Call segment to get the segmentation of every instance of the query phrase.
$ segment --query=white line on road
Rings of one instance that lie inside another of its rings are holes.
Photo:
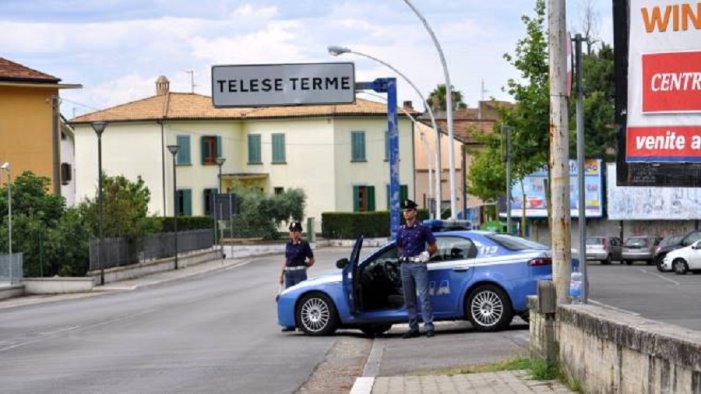
[[[375,338],[373,341],[373,345],[363,370],[362,376],[357,378],[350,392],[352,394],[370,394],[373,386],[375,377],[378,371],[384,349],[384,345],[382,340]]]
[[[640,268],[641,272],[649,274],[655,276],[659,278],[670,282],[678,286],[681,284],[678,282],[661,275],[653,272],[650,272],[645,269]]]
[[[606,304],[600,302],[589,298],[588,302],[602,307],[620,312],[636,316],[640,316],[640,313],[630,311],[620,308],[619,308]]]

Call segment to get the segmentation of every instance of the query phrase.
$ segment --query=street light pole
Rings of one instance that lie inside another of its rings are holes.
[[[431,37],[438,52],[443,69],[446,87],[446,114],[450,149],[449,150],[449,175],[451,214],[451,219],[456,220],[456,200],[455,177],[454,146],[454,136],[452,106],[452,87],[446,61],[441,47],[432,29],[426,20],[413,5],[409,0],[403,0],[412,10],[422,22]]]
[[[511,225],[512,221],[511,212],[511,198],[512,200],[511,191],[511,138],[512,126],[502,125],[502,138],[505,133],[506,135],[506,202],[507,224],[507,233],[510,234],[512,233]]]
[[[222,157],[218,157],[216,160],[216,164],[218,165],[219,174],[218,175],[218,191],[221,195],[222,191],[222,167],[226,160],[226,159]]]
[[[434,200],[435,204],[434,219],[440,219],[440,213],[441,188],[440,179],[440,157],[441,153],[440,144],[440,131],[437,125],[434,114],[431,107],[426,104],[426,100],[418,88],[407,76],[391,65],[382,60],[368,54],[357,52],[345,47],[335,46],[328,46],[329,55],[338,56],[347,53],[353,54],[367,58],[379,63],[389,68],[406,81],[415,91],[424,104],[431,120],[432,126],[435,132],[436,140],[436,148],[434,158],[436,171],[435,190]]]
[[[222,157],[217,157],[216,161],[219,171],[218,182],[218,186],[219,194],[223,193],[222,192],[222,167],[226,160],[226,159]],[[215,209],[219,208],[219,214],[218,216],[215,211],[214,219],[215,223],[215,228],[217,228],[219,217],[222,221],[221,203],[216,197],[213,202],[216,202],[216,206],[211,208]],[[220,235],[219,233],[220,252],[222,256],[224,255],[223,244],[223,229],[218,228]]]
[[[12,285],[14,281],[13,274],[13,266],[12,245],[12,205],[11,182],[11,166],[9,162],[5,162],[0,168],[7,171],[8,207],[8,240],[9,262],[9,270],[8,268],[10,285]]]
[[[173,169],[173,194],[174,202],[173,206],[174,220],[174,255],[175,253],[174,262],[174,269],[177,270],[178,268],[178,214],[177,209],[178,205],[177,196],[177,189],[176,166],[176,157],[179,147],[178,145],[168,145],[167,147],[169,151],[172,155]]]
[[[97,121],[90,124],[96,133],[98,138],[98,211],[99,209],[98,218],[98,232],[99,236],[97,256],[98,260],[98,264],[100,271],[100,284],[104,286],[104,266],[102,256],[103,232],[104,209],[103,206],[103,188],[102,165],[102,160],[101,137],[106,127],[107,122],[101,121]]]

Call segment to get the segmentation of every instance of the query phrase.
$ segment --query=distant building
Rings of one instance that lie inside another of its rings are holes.
[[[388,210],[389,166],[387,144],[387,109],[385,104],[359,99],[354,104],[255,108],[214,108],[210,97],[192,93],[171,92],[167,78],[161,76],[156,83],[156,95],[77,117],[71,120],[75,133],[77,198],[94,197],[97,185],[97,138],[91,126],[94,121],[109,122],[102,136],[102,167],[108,176],[123,175],[133,180],[141,176],[151,192],[150,213],[172,216],[174,212],[187,215],[204,215],[210,212],[208,197],[219,185],[217,157],[223,158],[221,186],[226,190],[239,183],[261,188],[267,195],[294,188],[304,189],[307,197],[306,215],[320,221],[322,212],[342,212]],[[399,123],[401,196],[414,196],[414,129],[411,120],[400,114]],[[174,210],[172,157],[166,146],[176,144],[180,147],[177,157],[177,205]]]
[[[51,181],[51,192],[58,194],[64,191],[62,187],[70,184],[72,180],[61,176],[64,165],[73,161],[72,157],[67,157],[72,149],[62,150],[61,118],[59,112],[59,89],[80,88],[78,84],[61,84],[59,78],[30,68],[0,57],[0,163],[9,162],[14,177],[28,170],[37,175],[48,177]],[[69,195],[63,195],[69,199],[73,198]],[[71,189],[65,189],[66,194]]]

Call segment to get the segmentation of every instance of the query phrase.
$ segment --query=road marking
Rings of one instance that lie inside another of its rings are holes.
[[[357,378],[350,392],[352,394],[369,394],[371,393],[375,378],[378,372],[384,349],[384,345],[382,339],[375,338],[373,341],[373,345],[363,370],[362,376]]]
[[[664,280],[668,281],[674,284],[679,286],[681,284],[680,283],[674,280],[668,278],[659,274],[652,272],[647,271],[646,269],[640,268],[640,271],[657,277]]]
[[[640,316],[640,313],[634,312],[620,308],[616,307],[591,299],[589,299],[588,302],[605,308],[632,315],[636,316]]]

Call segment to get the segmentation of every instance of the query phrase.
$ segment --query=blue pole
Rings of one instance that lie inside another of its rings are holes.
[[[397,231],[400,224],[400,198],[399,169],[398,161],[399,157],[398,121],[397,114],[397,101],[396,78],[386,78],[388,114],[389,149],[390,177],[390,185],[389,189],[390,195],[390,225],[391,239],[396,239]]]

